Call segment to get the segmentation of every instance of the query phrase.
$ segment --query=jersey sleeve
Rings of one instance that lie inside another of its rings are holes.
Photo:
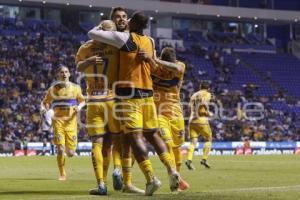
[[[46,95],[42,101],[42,102],[44,105],[49,104],[50,105],[52,103],[53,99],[53,91],[52,87],[48,89]]]
[[[180,77],[182,77],[182,80],[185,72],[186,66],[183,62],[179,62],[179,63],[182,67],[183,68],[180,72]]]
[[[88,35],[91,39],[105,43],[116,47],[120,50],[130,37],[130,33],[126,32],[109,31],[105,31],[100,29],[97,27],[94,28],[88,32]]]
[[[132,51],[137,50],[137,46],[133,40],[133,39],[130,33],[128,32],[109,31],[105,31],[100,29],[97,27],[94,28],[88,32],[88,36],[92,39],[98,41],[111,45],[123,51],[128,51],[128,52]]]
[[[83,97],[82,91],[79,85],[77,85],[77,100],[80,104],[81,103],[85,101],[84,95]]]
[[[155,46],[155,42],[153,38],[151,37],[149,37],[150,40],[152,45],[153,51],[153,58],[156,59],[156,55]]]
[[[82,45],[79,49],[76,54],[75,63],[78,64],[78,62],[82,61],[86,59],[87,53],[86,48]]]

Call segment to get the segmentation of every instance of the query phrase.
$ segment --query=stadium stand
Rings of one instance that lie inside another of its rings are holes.
[[[293,97],[300,97],[298,76],[300,60],[289,54],[250,54],[237,52],[233,49],[239,48],[276,49],[270,44],[262,43],[260,38],[254,35],[248,35],[241,37],[235,34],[223,33],[210,33],[206,35],[200,32],[188,32],[183,30],[173,33],[174,39],[183,39],[185,50],[178,52],[178,58],[187,64],[184,84],[182,90],[184,94],[183,101],[188,102],[190,95],[198,89],[200,80],[210,80],[217,102],[223,105],[225,116],[233,116],[237,114],[236,118],[231,120],[218,118],[212,119],[212,127],[214,131],[214,141],[238,141],[247,138],[256,141],[279,141],[300,140],[300,109],[299,104]],[[82,41],[87,40],[86,33],[94,24],[83,23],[71,30],[62,25],[58,25],[53,21],[45,21],[29,19],[25,21],[19,21],[13,18],[6,18],[0,17],[1,36],[0,50],[0,92],[1,96],[0,103],[1,114],[0,123],[0,139],[4,141],[21,143],[25,141],[41,141],[39,106],[45,91],[50,85],[53,80],[53,70],[59,64],[63,63],[70,67],[73,79],[76,78],[74,55]],[[246,103],[251,101],[260,102],[265,107],[263,119],[258,121],[245,120],[243,111],[237,107],[239,102]],[[88,141],[85,132],[82,128],[79,133],[79,141]],[[187,118],[189,113],[186,107],[183,112]]]

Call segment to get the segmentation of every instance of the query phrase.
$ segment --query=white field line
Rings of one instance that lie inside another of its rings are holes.
[[[292,163],[296,163],[298,164],[300,163],[300,159],[299,161],[275,161],[271,160],[267,161],[268,160],[263,161],[259,161],[255,160],[251,161],[252,160],[226,160],[226,162],[241,163],[274,163],[285,164],[290,163],[288,164]],[[210,160],[213,162],[224,162],[224,160]]]
[[[282,186],[266,187],[254,187],[238,188],[226,189],[208,190],[202,192],[208,193],[212,193],[229,192],[236,192],[247,191],[251,192],[264,191],[270,191],[274,192],[279,191],[287,191],[291,190],[300,189],[300,185],[290,185],[286,186]]]

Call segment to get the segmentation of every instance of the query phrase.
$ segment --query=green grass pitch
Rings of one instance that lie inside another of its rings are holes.
[[[197,169],[194,171],[189,171],[183,165],[181,175],[190,183],[191,187],[188,191],[178,194],[170,194],[168,187],[168,178],[165,169],[156,156],[152,157],[155,173],[160,180],[162,181],[163,185],[153,197],[148,197],[132,195],[126,195],[112,190],[111,177],[111,167],[109,173],[109,181],[108,185],[109,193],[108,197],[88,196],[88,189],[95,187],[95,181],[91,161],[89,157],[77,157],[66,160],[66,167],[68,180],[64,182],[57,181],[58,171],[55,157],[4,157],[0,158],[0,199],[28,199],[51,200],[70,199],[74,200],[81,199],[120,199],[124,200],[137,198],[142,199],[170,199],[175,200],[180,199],[227,200],[244,200],[249,199],[253,200],[260,199],[266,200],[277,199],[275,200],[289,199],[293,200],[300,199],[300,157],[296,155],[281,155],[279,156],[210,156],[210,162],[212,169],[207,170],[200,166],[199,161],[200,157],[194,157],[194,163]],[[135,163],[133,181],[138,186],[144,189],[144,177]]]

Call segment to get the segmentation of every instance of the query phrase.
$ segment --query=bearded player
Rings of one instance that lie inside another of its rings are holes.
[[[172,165],[171,157],[167,150],[165,144],[157,133],[157,119],[155,105],[153,99],[153,90],[150,72],[154,65],[152,59],[154,55],[154,44],[152,39],[142,33],[147,26],[148,18],[143,12],[135,12],[132,16],[129,25],[130,33],[123,33],[111,31],[102,31],[97,28],[95,28],[89,32],[89,36],[93,39],[113,45],[120,49],[120,66],[119,81],[124,81],[118,85],[117,92],[118,96],[121,97],[122,119],[126,136],[129,140],[135,157],[147,181],[145,195],[151,195],[160,187],[161,183],[154,175],[151,162],[148,157],[148,153],[143,139],[144,137],[153,145],[161,160],[166,167],[168,171],[170,179],[170,188],[172,191],[177,190],[179,183],[179,175],[176,171],[176,167]],[[138,58],[139,50],[143,48],[149,56],[144,59]]]
[[[116,135],[121,133],[119,121],[115,118],[113,113],[115,104],[114,95],[112,91],[112,85],[117,79],[118,71],[119,50],[114,47],[91,39],[79,48],[76,58],[77,66],[78,71],[84,72],[87,83],[87,129],[92,141],[92,159],[96,178],[98,185],[98,190],[93,189],[89,192],[92,194],[105,195],[107,194],[106,181],[107,168],[103,169],[107,166],[104,164],[103,153],[108,149],[103,149],[103,145],[105,138],[109,138],[109,135]],[[105,20],[100,23],[99,28],[106,30],[116,30],[115,24],[109,20]],[[114,183],[114,188],[122,188],[122,182],[118,184]]]

